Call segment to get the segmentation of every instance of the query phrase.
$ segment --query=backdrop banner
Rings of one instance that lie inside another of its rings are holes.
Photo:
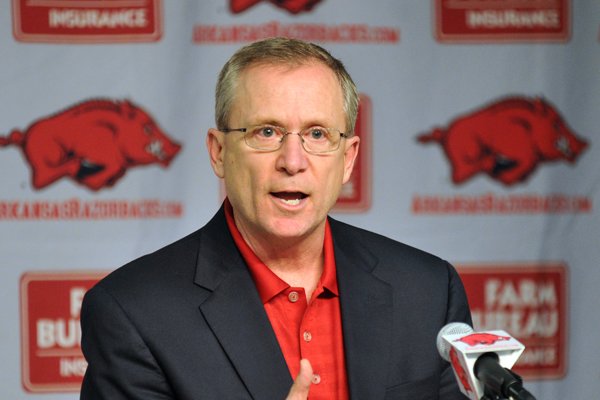
[[[237,48],[254,40],[274,36],[294,37],[319,43],[344,62],[360,90],[361,102],[356,134],[361,137],[361,154],[332,216],[436,254],[456,266],[466,286],[476,330],[505,330],[528,347],[515,366],[531,393],[544,400],[598,398],[600,379],[598,292],[600,285],[600,145],[600,2],[561,0],[400,0],[216,0],[196,1],[132,0],[110,1],[44,0],[2,0],[0,8],[0,241],[1,245],[0,282],[0,370],[2,399],[76,399],[87,364],[81,353],[79,315],[83,294],[99,279],[130,260],[164,246],[204,225],[220,206],[224,189],[211,170],[204,142],[207,129],[214,126],[214,89],[219,69]]]

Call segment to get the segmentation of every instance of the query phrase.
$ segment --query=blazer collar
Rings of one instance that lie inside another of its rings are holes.
[[[203,229],[194,282],[205,290],[199,309],[253,398],[259,399],[268,398],[285,398],[293,382],[276,338],[254,284],[245,264],[235,245],[226,225],[223,207]]]
[[[376,276],[377,257],[355,237],[350,236],[350,228],[330,218],[333,236],[339,287],[347,373],[351,399],[384,399],[392,338],[392,321],[393,303],[391,286]]]

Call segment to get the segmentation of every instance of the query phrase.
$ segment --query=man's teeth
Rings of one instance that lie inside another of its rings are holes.
[[[300,199],[281,199],[283,202],[289,205],[298,205],[300,203]]]

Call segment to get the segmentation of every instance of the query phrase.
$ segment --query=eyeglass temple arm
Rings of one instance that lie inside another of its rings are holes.
[[[224,128],[219,130],[222,132],[227,133],[239,131],[240,132],[247,132],[247,128]]]

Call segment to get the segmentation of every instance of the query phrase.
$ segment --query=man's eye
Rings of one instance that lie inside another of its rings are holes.
[[[324,128],[311,128],[309,132],[309,139],[318,140],[325,138],[327,136],[325,131]]]
[[[276,135],[276,131],[274,128],[270,127],[263,127],[259,129],[258,129],[256,133],[258,135],[265,138],[270,138]]]

